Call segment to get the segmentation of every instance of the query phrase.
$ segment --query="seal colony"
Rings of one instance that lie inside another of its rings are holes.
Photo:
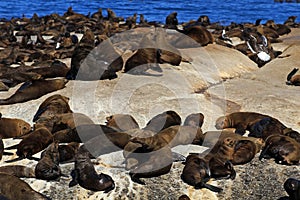
[[[47,180],[52,184],[63,176],[71,177],[69,187],[82,187],[88,190],[110,192],[118,188],[118,182],[114,180],[114,174],[98,173],[92,160],[102,155],[118,151],[123,151],[124,163],[123,170],[127,171],[132,181],[139,184],[146,184],[142,179],[160,176],[170,173],[175,162],[182,162],[183,169],[177,179],[197,189],[206,188],[214,192],[222,192],[223,188],[209,183],[211,179],[236,179],[235,165],[243,165],[252,161],[259,153],[259,159],[274,159],[278,164],[299,165],[300,145],[300,134],[273,117],[262,113],[242,112],[233,113],[220,117],[216,122],[216,129],[235,128],[235,131],[223,130],[202,132],[205,113],[193,113],[188,116],[182,126],[180,116],[175,111],[169,110],[155,116],[142,129],[132,115],[119,113],[106,117],[107,121],[106,125],[96,124],[87,116],[81,113],[74,113],[68,103],[71,98],[61,95],[52,95],[36,108],[36,113],[33,117],[33,127],[21,119],[9,119],[1,117],[0,122],[1,137],[0,150],[0,158],[10,163],[23,159],[31,159],[35,164],[35,169],[14,165],[0,167],[1,179],[0,198],[15,199],[49,199],[37,192],[19,178],[23,177]],[[180,52],[180,48],[190,48],[209,45],[214,43],[238,50],[246,55],[260,67],[282,54],[272,48],[272,43],[280,42],[279,36],[291,33],[290,27],[300,27],[295,21],[295,17],[291,17],[283,24],[276,24],[272,19],[261,25],[258,19],[255,24],[233,24],[224,27],[217,23],[211,23],[208,16],[200,16],[198,20],[178,24],[177,13],[172,13],[166,17],[166,24],[148,22],[141,17],[138,24],[136,14],[125,20],[108,8],[108,16],[104,17],[101,10],[88,16],[77,13],[70,8],[63,16],[53,14],[43,17],[34,16],[30,19],[24,17],[10,20],[2,20],[0,41],[1,53],[0,73],[1,91],[5,91],[22,83],[21,87],[10,97],[0,100],[0,105],[19,104],[41,97],[46,94],[68,87],[67,82],[75,79],[88,80],[115,79],[119,71],[136,75],[151,75],[148,69],[164,73],[158,64],[165,63],[176,66],[183,62],[188,62]],[[135,28],[152,26],[172,29],[194,39],[187,43],[181,38],[167,40],[162,28],[155,39],[150,35],[142,35],[140,40],[146,47],[139,49],[129,48],[132,54],[124,60],[124,50],[106,38],[118,33]],[[205,152],[191,152],[186,158],[172,151],[173,147],[187,144],[209,147]],[[290,179],[283,186],[291,198],[299,198],[299,181]],[[92,50],[102,45],[107,49],[110,56],[97,60],[97,54]],[[299,84],[296,67],[287,77],[287,84],[292,85]],[[9,138],[22,139],[17,145],[6,147],[2,142]],[[65,163],[74,163],[74,168],[63,174],[61,169]],[[14,153],[18,156],[11,160],[6,159],[7,150],[18,149]],[[71,58],[71,69],[57,59]],[[104,63],[100,69],[89,68],[89,63]],[[241,38],[241,43],[236,45],[232,42],[234,37]],[[75,33],[84,34],[80,41]],[[34,155],[43,151],[42,156],[38,158]],[[35,62],[28,67],[24,62]],[[186,194],[179,198],[189,199]],[[92,145],[97,149],[89,149]],[[14,192],[10,192],[14,184]],[[159,157],[155,152],[160,151]],[[17,63],[17,67],[10,66]],[[243,135],[248,131],[248,136]],[[101,130],[101,136],[97,130]]]

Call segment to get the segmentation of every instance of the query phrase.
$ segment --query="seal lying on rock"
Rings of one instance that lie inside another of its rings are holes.
[[[299,70],[298,68],[294,68],[288,75],[287,77],[287,81],[286,83],[287,85],[291,85],[300,86],[300,75],[295,75],[298,70]]]
[[[13,118],[6,118],[2,117],[2,115],[0,112],[0,138],[4,139],[8,138],[12,138],[20,136],[25,135],[31,131],[31,125],[25,121],[21,119]]]
[[[32,189],[29,184],[17,177],[9,174],[1,173],[0,174],[0,194],[1,198],[4,197],[7,199],[22,199],[41,200],[49,200],[49,198],[38,192]]]
[[[37,164],[35,168],[35,172],[36,178],[46,180],[54,180],[60,177],[61,173],[61,170],[59,166],[59,160],[60,158],[58,148],[59,145],[58,142],[53,142],[45,151],[42,156],[42,157]]]
[[[6,99],[1,99],[0,101],[0,105],[6,105],[18,103],[22,103],[27,101],[37,99],[44,95],[64,88],[66,83],[69,82],[65,79],[56,79],[46,80],[40,79],[42,80],[34,80],[29,82],[25,82],[13,95]]]
[[[6,166],[1,166],[0,169],[0,173],[4,173],[8,174],[13,175],[20,178],[35,178],[35,176],[34,169],[32,168],[20,165],[8,165]]]
[[[300,157],[300,144],[293,139],[288,136],[282,135],[271,135],[266,139],[265,146],[262,151],[259,157],[260,161],[263,158],[274,158],[277,163],[281,163],[290,165],[299,163]]]
[[[78,184],[82,187],[89,190],[96,191],[101,191],[108,192],[114,189],[115,185],[113,180],[109,175],[101,173],[102,174],[97,174],[93,165],[89,157],[89,153],[84,147],[80,147],[75,157],[75,169],[71,171],[72,180],[69,184],[69,188]]]
[[[42,103],[39,107],[33,118],[33,122],[35,122],[41,117],[51,117],[57,114],[68,113],[72,113],[72,111],[68,103],[69,102],[69,98],[59,94],[56,94],[49,97],[45,100]]]

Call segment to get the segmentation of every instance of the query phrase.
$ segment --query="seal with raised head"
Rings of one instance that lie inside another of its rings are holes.
[[[20,136],[25,135],[31,131],[31,125],[25,121],[21,119],[13,118],[6,118],[2,117],[2,115],[0,112],[0,138],[4,139],[8,138],[12,138]]]
[[[115,185],[113,179],[108,175],[103,173],[99,174],[98,175],[89,157],[89,152],[85,148],[81,146],[78,151],[75,157],[75,169],[71,171],[72,180],[69,184],[69,188],[78,184],[82,187],[89,190],[96,191],[103,191],[108,192],[114,189]]]
[[[4,173],[8,174],[13,175],[20,178],[35,178],[35,176],[34,169],[30,167],[19,165],[8,165],[6,166],[1,166],[0,169],[0,173]]]
[[[22,103],[27,101],[37,99],[48,93],[63,89],[68,81],[65,79],[53,79],[45,80],[42,79],[38,80],[34,80],[29,82],[25,82],[13,95],[6,99],[1,99],[0,101],[0,105],[6,105],[18,103]]]
[[[8,199],[22,199],[41,200],[49,200],[49,198],[42,194],[32,189],[29,184],[17,177],[9,174],[4,173],[0,173],[0,196],[4,197]]]
[[[54,180],[58,179],[61,175],[61,170],[59,166],[59,161],[60,159],[58,147],[59,146],[58,142],[53,142],[53,143],[49,145],[49,146],[45,151],[42,156],[42,157],[39,161],[35,167],[35,172],[36,178],[44,180]]]
[[[263,158],[274,158],[277,163],[287,164],[290,165],[294,164],[298,164],[300,159],[300,143],[293,139],[288,136],[282,135],[271,135],[266,139],[264,148],[263,148],[261,153],[259,157],[260,161]]]
[[[42,103],[39,107],[33,118],[33,122],[37,121],[40,117],[51,117],[57,114],[68,113],[72,113],[72,111],[68,103],[69,102],[69,98],[65,96],[58,94],[56,94],[49,97],[45,100]]]

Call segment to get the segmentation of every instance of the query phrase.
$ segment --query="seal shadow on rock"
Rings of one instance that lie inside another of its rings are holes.
[[[89,190],[96,191],[101,191],[108,192],[114,189],[115,185],[113,179],[108,175],[103,173],[99,174],[98,175],[89,157],[89,153],[85,148],[81,146],[78,151],[75,158],[75,169],[71,171],[72,181],[69,183],[69,187],[72,187],[78,184],[82,187]]]

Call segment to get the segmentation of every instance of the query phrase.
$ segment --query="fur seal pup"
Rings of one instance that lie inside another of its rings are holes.
[[[2,117],[2,115],[0,112],[0,138],[4,139],[8,138],[12,138],[20,136],[25,135],[31,131],[31,125],[25,121],[21,119],[13,118],[6,118]]]
[[[13,175],[20,178],[35,178],[35,176],[34,169],[31,168],[26,166],[18,165],[8,165],[6,166],[1,166],[0,169],[0,173],[3,173]]]
[[[13,95],[6,99],[1,99],[0,101],[0,105],[6,105],[18,103],[22,103],[27,101],[37,99],[44,95],[64,88],[66,83],[69,82],[65,79],[53,79],[51,80],[35,80],[28,82],[24,83]]]
[[[223,190],[222,189],[212,185],[206,183],[210,180],[211,176],[211,173],[210,168],[206,160],[202,159],[198,155],[190,154],[186,159],[183,170],[181,175],[181,179],[186,183],[190,185],[195,187],[195,189],[206,188],[212,191],[216,192],[220,192]]]
[[[89,157],[89,153],[85,148],[81,146],[78,151],[75,157],[75,169],[71,171],[72,180],[69,184],[69,188],[78,184],[82,187],[89,190],[96,191],[101,191],[108,192],[114,189],[115,185],[113,179],[108,175],[103,173],[99,174],[98,175]]]
[[[288,75],[287,77],[287,81],[286,83],[287,85],[291,85],[300,86],[300,75],[295,75],[298,70],[299,70],[298,68],[294,68]]]
[[[42,103],[39,107],[33,118],[33,122],[35,122],[41,117],[51,117],[57,114],[67,113],[71,113],[73,112],[70,107],[68,103],[69,102],[69,98],[59,94],[56,94],[49,97],[45,100]]]
[[[123,132],[132,129],[139,128],[139,126],[135,119],[131,115],[127,114],[116,114],[114,115],[113,115],[106,117],[106,126],[113,128],[120,132]]]
[[[292,178],[288,178],[285,182],[284,184],[284,188],[287,193],[288,193],[289,197],[290,200],[296,200],[300,199],[300,181],[296,179]]]
[[[20,157],[6,162],[12,162],[26,158],[27,158],[31,159],[33,155],[45,149],[50,144],[53,142],[53,137],[51,133],[46,127],[40,126],[29,134],[25,136],[24,137],[19,144],[15,145],[17,146],[17,150],[16,154]],[[6,148],[6,149],[10,149],[15,146],[14,144],[14,146]]]
[[[58,146],[59,158],[59,163],[65,163],[71,161],[73,161],[75,158],[76,152],[77,152],[80,145],[80,144],[76,142],[72,142],[66,145],[60,145]]]
[[[59,152],[58,148],[59,146],[58,142],[52,142],[54,143],[50,144],[43,154],[41,159],[40,159],[35,167],[35,174],[36,178],[44,180],[55,180],[59,178],[61,174],[61,170],[59,166],[59,161],[60,159]]]
[[[32,189],[29,184],[17,177],[9,174],[1,173],[0,176],[0,195],[3,196],[8,199],[22,199],[41,200],[49,200],[49,198],[42,194]]]
[[[146,125],[143,129],[144,130],[149,130],[157,133],[162,130],[171,126],[180,125],[181,123],[181,119],[179,115],[175,111],[169,110],[154,116],[151,120],[150,119]]]
[[[270,135],[266,140],[265,145],[259,157],[260,161],[263,158],[274,158],[276,163],[281,163],[290,165],[294,164],[298,164],[300,159],[300,144],[293,139],[288,136],[282,135]]]
[[[250,130],[250,127],[257,122],[257,121],[267,117],[271,117],[267,115],[262,114],[253,112],[235,112],[228,115],[221,117],[219,117],[216,121],[215,127],[218,129],[231,128],[236,128],[235,133],[242,135],[245,134],[246,129],[247,130]]]
[[[61,77],[65,77],[69,69],[66,64],[58,60],[54,60],[49,64],[45,66],[44,66],[42,62],[39,66],[37,63],[33,66],[31,66],[31,69],[27,70],[25,71],[39,74],[44,78],[52,78]]]

